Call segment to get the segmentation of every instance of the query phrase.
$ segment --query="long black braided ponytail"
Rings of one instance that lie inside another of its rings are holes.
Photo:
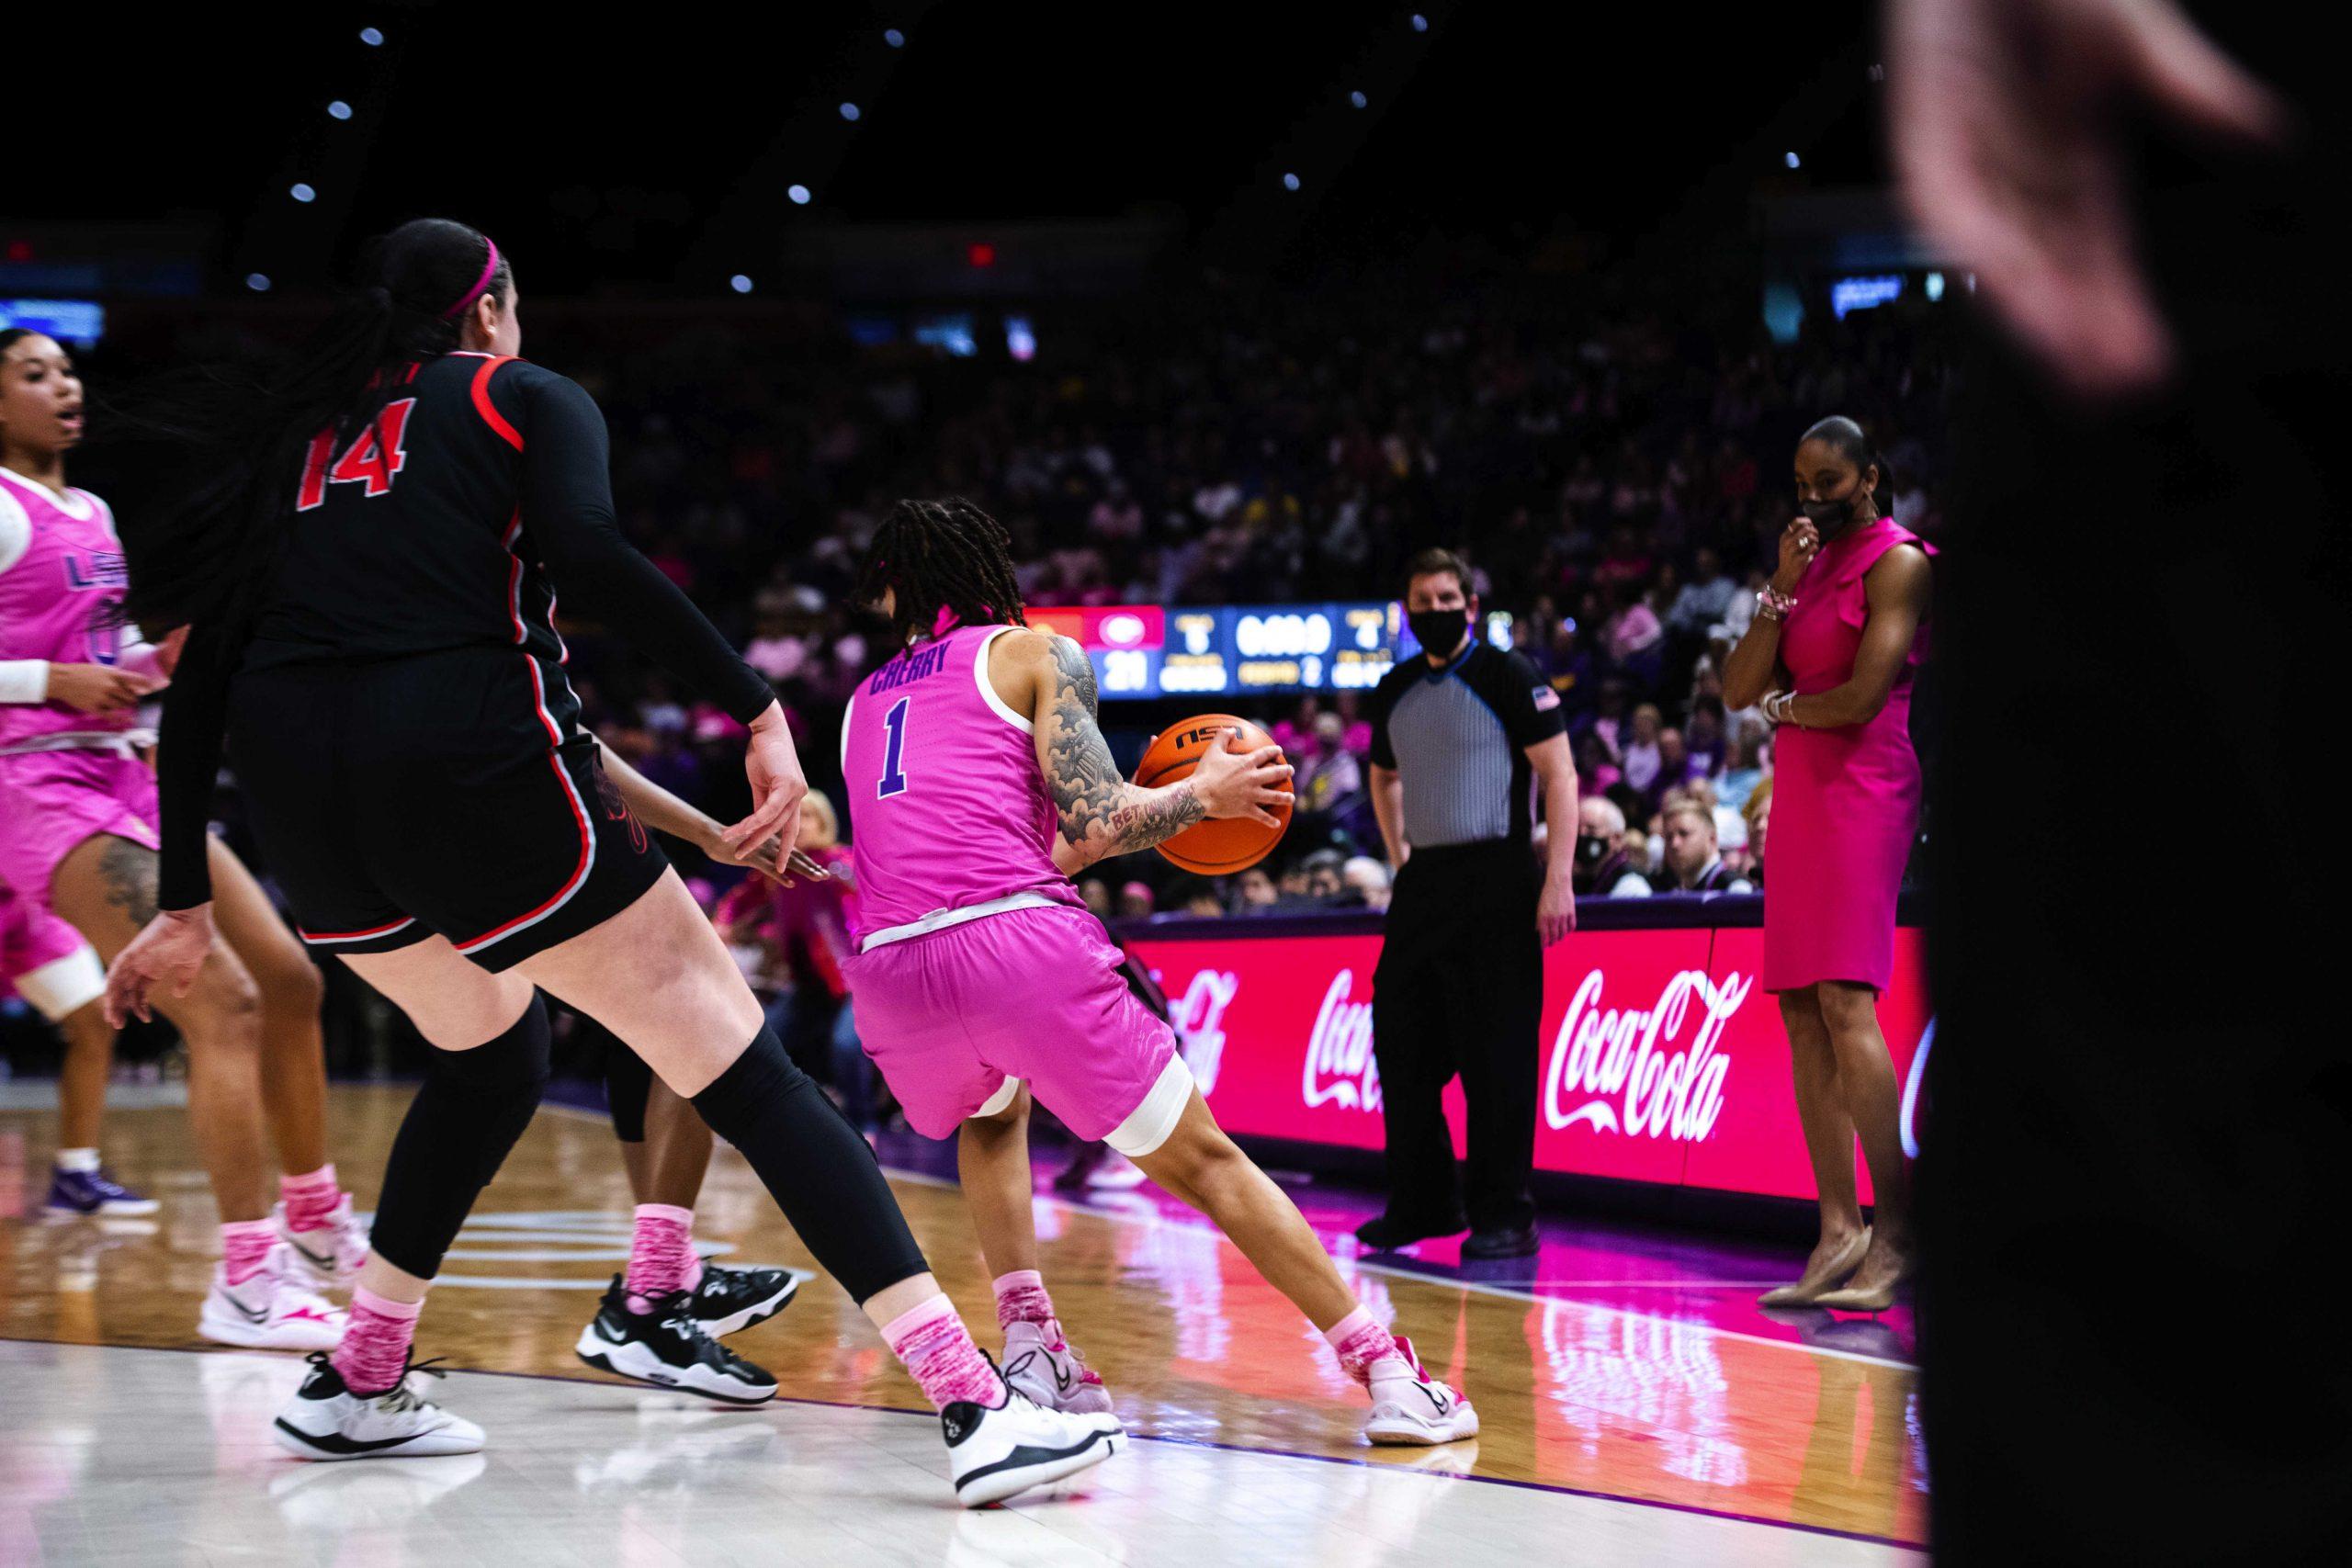
[[[1010,551],[1010,536],[1005,527],[967,499],[901,500],[877,527],[860,568],[856,592],[861,602],[877,604],[888,591],[896,595],[891,618],[896,647],[933,633],[944,608],[963,625],[1026,624]]]

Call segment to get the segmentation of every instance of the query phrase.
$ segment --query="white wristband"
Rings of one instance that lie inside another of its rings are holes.
[[[48,700],[50,662],[43,660],[0,660],[0,704],[41,704]]]

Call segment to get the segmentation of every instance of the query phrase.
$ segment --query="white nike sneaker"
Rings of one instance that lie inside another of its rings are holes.
[[[1422,1368],[1409,1340],[1400,1336],[1395,1341],[1399,1353],[1371,1365],[1369,1391],[1374,1404],[1364,1432],[1373,1444],[1429,1446],[1452,1442],[1476,1436],[1479,1429],[1477,1415],[1468,1401],[1446,1384],[1430,1377]]]
[[[1114,1404],[1101,1377],[1084,1364],[1082,1357],[1065,1341],[1058,1321],[1045,1325],[1015,1321],[1006,1328],[1002,1375],[1009,1384],[1041,1408],[1080,1415],[1111,1414]]]
[[[310,1351],[333,1349],[340,1341],[347,1316],[302,1281],[286,1243],[274,1244],[262,1269],[242,1283],[231,1285],[219,1267],[200,1310],[198,1333],[217,1343],[250,1348]]]
[[[399,1384],[379,1394],[364,1395],[351,1392],[324,1352],[311,1356],[312,1371],[276,1419],[271,1433],[279,1445],[301,1459],[327,1461],[372,1458],[417,1457],[476,1453],[484,1446],[485,1435],[479,1426],[447,1412],[422,1396],[414,1383],[417,1375],[443,1376],[431,1363],[408,1365]]]
[[[1114,1416],[1072,1415],[1041,1408],[1008,1383],[1002,1404],[991,1406],[966,1401],[950,1404],[941,1414],[943,1432],[949,1450],[952,1477],[960,1505],[968,1508],[1001,1502],[1028,1489],[1071,1476],[1102,1462],[1125,1447],[1125,1434]]]
[[[369,1229],[356,1219],[349,1193],[341,1194],[328,1226],[308,1231],[296,1231],[288,1226],[285,1204],[277,1203],[272,1213],[279,1235],[294,1260],[298,1278],[315,1291],[324,1292],[345,1288],[355,1281],[370,1248]]]

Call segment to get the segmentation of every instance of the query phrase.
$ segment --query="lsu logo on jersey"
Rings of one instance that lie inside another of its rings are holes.
[[[127,586],[128,577],[124,555],[118,551],[74,552],[69,550],[61,558],[65,585],[68,591],[121,589]]]

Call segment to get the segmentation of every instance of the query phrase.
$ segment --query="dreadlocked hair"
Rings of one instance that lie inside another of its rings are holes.
[[[978,506],[963,498],[900,501],[876,528],[860,570],[856,592],[864,603],[878,603],[886,592],[894,592],[893,632],[898,647],[934,633],[943,608],[964,625],[1026,624],[1005,527]]]

